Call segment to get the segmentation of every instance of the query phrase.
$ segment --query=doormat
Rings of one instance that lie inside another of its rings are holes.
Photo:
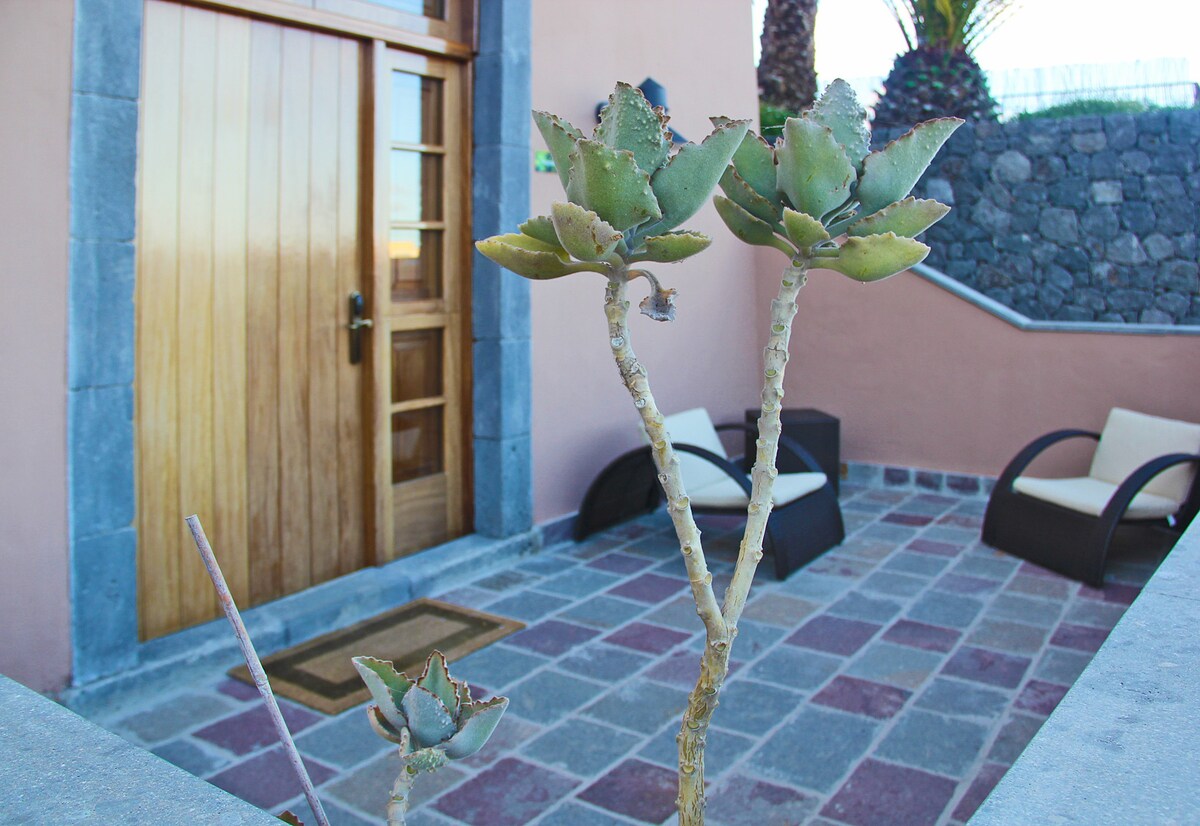
[[[420,599],[344,629],[328,634],[266,657],[263,665],[275,693],[332,716],[369,699],[369,692],[350,660],[355,656],[369,656],[392,661],[396,670],[417,678],[432,650],[440,650],[451,664],[465,656],[525,627],[523,623],[430,599]],[[228,671],[231,676],[253,685],[248,668],[243,665]]]

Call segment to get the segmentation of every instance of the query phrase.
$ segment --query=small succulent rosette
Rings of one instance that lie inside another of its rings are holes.
[[[382,737],[399,745],[402,757],[417,759],[424,750],[439,750],[449,759],[461,759],[477,753],[491,736],[508,705],[508,698],[496,697],[486,701],[472,702],[468,683],[451,678],[444,655],[436,649],[427,660],[424,671],[416,680],[396,671],[391,662],[368,657],[354,657],[353,663],[370,691],[374,703],[368,707],[368,717],[373,728]]]
[[[917,264],[929,253],[929,247],[913,238],[946,215],[950,208],[934,200],[907,197],[942,145],[963,122],[960,118],[940,118],[923,122],[879,151],[871,152],[866,114],[848,83],[836,79],[811,108],[785,122],[781,139],[773,146],[755,133],[746,134],[719,183],[725,195],[714,197],[716,208],[729,229],[746,243],[775,247],[793,258],[809,258],[813,266],[835,270],[863,283],[880,280]],[[840,243],[834,240],[844,232],[848,237]],[[713,118],[714,124],[725,124],[725,119]]]
[[[748,131],[748,122],[725,119],[699,144],[687,143],[672,154],[672,139],[664,109],[651,106],[639,89],[619,82],[611,96],[590,139],[565,119],[543,111],[532,114],[554,160],[568,200],[553,204],[550,215],[535,217],[520,225],[519,232],[500,235],[476,242],[481,253],[506,269],[530,279],[547,280],[585,271],[629,279],[646,276],[655,292],[643,305],[643,312],[659,321],[672,318],[674,291],[664,290],[648,271],[630,268],[646,262],[669,263],[681,261],[708,248],[712,239],[702,233],[676,229],[704,205]]]

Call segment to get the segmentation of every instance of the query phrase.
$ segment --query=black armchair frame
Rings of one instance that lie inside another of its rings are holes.
[[[828,477],[821,488],[786,505],[774,508],[767,525],[763,549],[773,554],[776,578],[783,580],[792,572],[844,540],[844,525],[836,494]],[[627,452],[615,459],[598,474],[586,493],[575,523],[574,539],[581,540],[598,531],[656,509],[663,497],[650,446]],[[681,442],[672,442],[676,450],[701,457],[719,468],[750,496],[753,484],[738,463],[698,446]],[[822,472],[814,457],[793,439],[780,436],[780,448],[790,453],[809,472]],[[694,507],[696,513],[745,516],[745,507],[727,508]],[[718,432],[734,430],[757,432],[753,427],[738,422],[716,426]]]
[[[999,478],[989,500],[983,523],[982,538],[986,544],[1095,587],[1102,587],[1110,545],[1119,527],[1133,526],[1174,528],[1183,530],[1200,509],[1200,475],[1194,483],[1186,501],[1171,519],[1125,520],[1125,512],[1136,495],[1157,475],[1171,467],[1188,462],[1200,462],[1200,455],[1177,453],[1157,457],[1140,466],[1121,483],[1099,516],[1082,513],[1017,492],[1013,488],[1014,481],[1037,456],[1054,444],[1073,438],[1100,439],[1100,434],[1092,431],[1068,429],[1049,433],[1031,442],[1012,459]]]

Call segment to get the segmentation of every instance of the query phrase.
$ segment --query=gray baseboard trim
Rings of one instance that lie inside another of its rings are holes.
[[[853,461],[845,463],[846,470],[842,477],[847,483],[866,487],[913,491],[958,496],[970,496],[987,497],[991,492],[996,481],[995,477],[902,466],[885,465]]]

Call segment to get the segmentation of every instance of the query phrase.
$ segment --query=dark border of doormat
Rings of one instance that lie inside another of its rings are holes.
[[[354,656],[370,656],[392,662],[397,671],[405,672],[415,679],[420,674],[429,655],[435,649],[440,650],[451,664],[465,656],[524,628],[521,622],[427,598],[416,600],[348,627],[313,639],[265,658],[263,665],[275,693],[330,715],[334,715],[369,699],[369,692],[356,672],[344,680],[335,682],[305,670],[302,665],[310,659],[344,648],[347,661]],[[472,626],[437,639],[420,641],[417,648],[406,647],[404,638],[391,650],[364,651],[355,641],[422,614],[468,622]],[[229,675],[253,686],[253,681],[246,666],[242,665],[229,670]]]

